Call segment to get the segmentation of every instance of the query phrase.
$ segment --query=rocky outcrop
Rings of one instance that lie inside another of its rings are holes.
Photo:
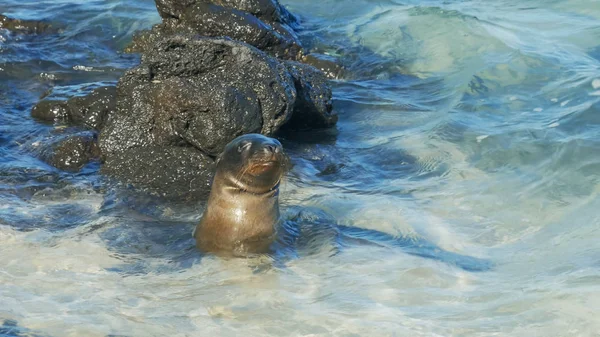
[[[100,145],[105,156],[142,146],[167,146],[188,145],[215,157],[229,141],[244,133],[256,132],[271,134],[280,128],[291,116],[296,99],[296,92],[293,79],[283,64],[246,44],[226,39],[197,38],[188,36],[171,36],[157,42],[152,52],[143,55],[141,64],[124,75],[119,82],[117,89],[118,109],[101,134]]]
[[[275,0],[215,0],[211,2],[191,0],[157,0],[157,7],[164,22],[135,37],[131,50],[142,51],[141,64],[123,74],[116,87],[99,87],[86,96],[78,96],[65,101],[44,99],[32,109],[32,116],[44,121],[82,126],[99,132],[97,147],[94,139],[84,138],[79,134],[62,137],[41,154],[42,159],[61,169],[75,171],[101,152],[102,173],[155,194],[168,197],[197,198],[208,194],[216,157],[231,140],[245,133],[261,133],[269,136],[281,129],[307,129],[332,127],[337,121],[337,116],[332,110],[332,93],[323,70],[331,77],[338,77],[342,69],[326,58],[303,55],[300,44],[291,28],[297,20]],[[317,64],[321,70],[293,60]]]
[[[271,135],[287,124],[290,128],[329,127],[337,122],[337,116],[331,112],[331,91],[323,74],[313,67],[295,62],[282,62],[247,44],[227,39],[208,38],[186,35],[177,35],[164,38],[156,42],[151,50],[146,51],[139,66],[127,72],[120,80],[117,87],[117,109],[101,133],[99,142],[105,161],[102,171],[123,180],[169,194],[184,187],[188,190],[207,186],[203,183],[211,179],[213,160],[231,140],[242,134],[255,132]]]

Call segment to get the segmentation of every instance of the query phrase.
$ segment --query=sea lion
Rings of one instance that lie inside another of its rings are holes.
[[[194,232],[197,247],[202,251],[223,255],[244,256],[255,253],[267,253],[277,234],[277,229],[280,218],[278,198],[280,181],[286,170],[287,158],[279,141],[259,134],[246,134],[231,141],[218,158],[210,194],[206,209]]]

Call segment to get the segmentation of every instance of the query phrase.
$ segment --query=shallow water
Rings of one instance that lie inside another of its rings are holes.
[[[60,173],[34,157],[39,142],[65,129],[32,121],[28,112],[41,95],[53,87],[53,95],[74,96],[89,86],[115,82],[123,71],[137,63],[137,57],[120,53],[133,32],[160,21],[152,1],[1,1],[0,13],[26,19],[48,19],[63,28],[59,35],[22,36],[0,31],[0,308],[0,320],[15,320],[25,333],[54,336],[194,336],[198,335],[305,336],[597,336],[600,329],[600,196],[600,0],[528,1],[284,1],[288,8],[303,18],[303,40],[314,50],[339,57],[354,75],[334,83],[335,108],[341,117],[336,130],[282,136],[282,140],[295,165],[282,188],[283,207],[314,207],[330,213],[339,223],[424,238],[448,250],[489,259],[496,265],[490,272],[473,273],[442,263],[379,247],[354,245],[333,256],[328,248],[265,269],[263,261],[192,258],[190,232],[203,206],[166,204],[122,194],[106,186],[94,162],[77,174]]]

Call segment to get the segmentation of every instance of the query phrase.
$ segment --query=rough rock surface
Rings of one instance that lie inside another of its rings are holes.
[[[108,157],[102,168],[101,172],[154,194],[169,198],[197,199],[206,197],[210,191],[210,185],[215,167],[213,159],[192,147],[186,147],[172,146],[168,147],[154,146],[127,149],[122,152],[115,153]]]
[[[113,113],[116,109],[116,88],[112,85],[95,89],[89,95],[73,97],[66,101],[47,99],[41,101],[33,107],[31,114],[34,118],[53,123],[65,123],[75,125],[87,126],[93,129],[100,130],[104,125],[109,115]]]
[[[275,22],[287,24],[291,24],[296,22],[296,18],[288,11],[276,0],[215,0],[211,1],[189,0],[156,0],[156,4],[159,14],[164,18],[179,18],[188,8],[202,2],[215,4],[227,8],[239,10],[249,13],[270,24]]]
[[[45,146],[40,155],[41,159],[53,166],[64,171],[75,172],[79,171],[83,166],[92,160],[100,158],[100,152],[98,147],[95,133],[91,132],[82,132],[74,135],[68,135],[60,137]]]
[[[23,20],[11,18],[4,15],[0,14],[0,29],[6,29],[15,32],[30,34],[42,33],[52,31],[53,27],[49,24],[44,22],[39,21],[27,20]]]
[[[291,120],[286,125],[286,127],[297,129],[325,128],[335,125],[338,119],[338,115],[332,111],[332,92],[325,76],[322,72],[311,66],[293,61],[286,61],[285,63],[293,78],[297,93],[297,97]]]
[[[312,53],[302,56],[300,62],[310,65],[316,68],[325,74],[328,78],[335,79],[340,79],[345,77],[347,72],[345,68],[336,62],[334,58],[321,54]]]
[[[156,25],[149,31],[142,32],[134,37],[133,44],[126,50],[130,52],[144,52],[162,37],[175,34],[196,34],[209,37],[227,37],[247,43],[276,57],[286,59],[299,59],[302,55],[302,48],[297,36],[289,25],[295,22],[295,18],[276,1],[257,0],[243,1],[223,0],[210,2],[206,1],[184,0],[156,0],[157,8],[164,21],[160,24]]]
[[[283,64],[246,44],[224,39],[198,38],[187,36],[171,36],[157,43],[153,52],[143,55],[141,65],[129,71],[120,79],[118,86],[118,110],[100,135],[100,145],[105,156],[142,146],[157,146],[190,145],[212,156],[218,155],[227,143],[243,133],[258,132],[269,135],[278,130],[291,116],[296,98],[296,92],[292,78]]]

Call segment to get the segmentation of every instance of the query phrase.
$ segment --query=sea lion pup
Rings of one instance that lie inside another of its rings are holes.
[[[267,253],[276,236],[280,217],[278,199],[280,181],[286,170],[288,160],[279,141],[259,134],[246,134],[235,139],[228,144],[217,160],[217,166],[206,209],[194,232],[197,246],[201,251],[223,255],[244,256],[255,253]]]

